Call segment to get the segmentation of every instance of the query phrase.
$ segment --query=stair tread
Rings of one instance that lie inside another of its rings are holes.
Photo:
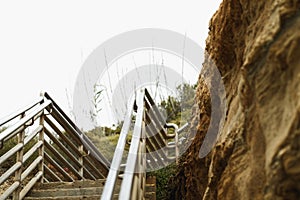
[[[57,182],[43,183],[39,183],[33,188],[36,189],[49,189],[61,187],[66,188],[72,188],[76,187],[80,188],[85,187],[95,187],[104,186],[105,182],[105,179],[99,179],[97,180],[86,180],[71,182]]]
[[[105,183],[105,179],[100,179],[98,180],[86,180],[71,182],[62,182],[40,183],[38,184],[26,195],[25,200],[39,200],[37,199],[46,200],[76,200],[89,199],[93,200],[95,199],[99,200],[101,197]],[[156,184],[151,181],[147,181],[146,185],[145,195],[145,199],[152,200],[150,199],[155,199]],[[116,189],[119,190],[121,184],[121,180],[119,180]],[[118,199],[119,195],[114,193],[113,199]]]
[[[51,197],[25,197],[24,200],[40,200],[38,199],[43,200],[78,200],[87,199],[92,200],[96,199],[99,200],[101,196],[99,195],[88,195],[86,196],[67,196]]]
[[[47,197],[66,196],[75,196],[94,195],[99,195],[102,193],[103,189],[103,187],[87,187],[83,188],[58,188],[54,189],[38,190],[31,190],[28,196],[37,197]]]
[[[51,197],[25,197],[24,200],[40,200],[38,199],[43,200],[80,200],[85,199],[92,200],[96,199],[99,200],[101,197],[101,195],[86,195],[84,196],[67,196]],[[119,196],[120,195],[117,194],[113,195],[113,200],[117,200]]]

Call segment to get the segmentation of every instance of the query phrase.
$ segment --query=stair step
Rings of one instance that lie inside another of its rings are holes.
[[[88,200],[88,199],[92,200],[96,199],[99,200],[102,194],[105,183],[105,179],[95,180],[86,180],[71,182],[62,182],[40,183],[36,184],[34,188],[30,191],[24,199],[27,200],[80,200],[84,199]],[[146,182],[145,195],[145,199],[150,200],[156,200],[156,188],[155,179],[151,180],[149,177]],[[119,196],[117,193],[120,190],[121,180],[117,180],[115,191],[115,196],[114,194],[112,199],[117,200]]]
[[[156,185],[154,184],[146,184],[145,187],[145,191],[148,192],[156,192]]]
[[[147,177],[146,181],[145,190],[145,199],[150,200],[156,200],[156,177],[152,176],[148,176],[150,177]]]
[[[87,187],[81,188],[70,188],[64,189],[66,188],[61,188],[57,187],[56,189],[50,189],[40,190],[42,189],[37,190],[35,189],[31,191],[30,192],[28,196],[35,197],[50,197],[69,196],[78,196],[97,195],[101,195],[103,188],[104,187],[91,187],[85,188]]]
[[[69,196],[53,197],[25,197],[24,200],[100,200],[101,196],[99,195],[91,195],[87,196]],[[118,200],[118,195],[114,195],[113,198],[113,200]]]
[[[145,199],[150,200],[156,200],[156,192],[145,192]]]
[[[41,190],[50,189],[63,188],[67,189],[68,188],[75,188],[92,187],[103,187],[105,183],[105,179],[101,179],[97,180],[86,180],[71,182],[57,182],[43,183],[39,183],[35,185],[34,190]]]
[[[99,195],[91,195],[89,196],[68,196],[52,197],[25,197],[24,200],[84,200],[82,199],[87,200],[99,200],[101,196]]]

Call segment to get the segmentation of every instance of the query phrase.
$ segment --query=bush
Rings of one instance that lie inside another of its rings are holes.
[[[176,171],[176,167],[177,167],[176,163],[173,163],[159,170],[148,173],[147,176],[155,176],[156,178],[156,198],[162,200],[168,199],[168,184],[170,179],[174,176],[175,176]]]
[[[17,137],[18,136],[16,136],[12,138],[5,142],[4,142],[3,146],[0,150],[0,157],[4,155],[7,152],[18,144]],[[14,154],[14,155],[7,159],[0,167],[3,168],[7,168],[11,167],[15,162],[16,164],[16,154]],[[24,154],[37,142],[37,138],[33,138],[24,148]],[[27,161],[27,162],[23,164],[27,165],[29,163],[31,163],[37,156],[37,152],[35,152]],[[0,135],[5,129],[7,128],[2,128],[0,131]]]

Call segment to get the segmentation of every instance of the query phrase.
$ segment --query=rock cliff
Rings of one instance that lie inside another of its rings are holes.
[[[268,0],[264,1],[236,0],[224,0],[211,20],[206,49],[207,53],[204,68],[210,68],[210,58],[214,62],[220,72],[225,86],[227,106],[226,117],[216,144],[210,153],[205,158],[199,159],[199,151],[202,144],[211,119],[210,93],[206,86],[205,81],[200,77],[197,92],[194,116],[191,131],[196,131],[196,135],[190,147],[181,159],[179,171],[171,183],[170,198],[175,199],[271,199],[300,199],[300,193],[300,38],[300,0]]]

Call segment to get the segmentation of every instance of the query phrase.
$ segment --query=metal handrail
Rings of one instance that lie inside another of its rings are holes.
[[[51,101],[47,101],[42,104],[36,109],[30,113],[25,117],[20,120],[12,126],[3,131],[0,135],[0,148],[2,148],[3,144],[2,146],[3,142],[4,142],[16,135],[22,130],[26,128],[26,123],[30,121],[34,121],[36,117],[37,118],[41,116],[39,115],[42,115],[44,109],[51,104]]]
[[[136,193],[142,193],[144,188],[140,188],[137,191],[138,185],[134,185],[134,178],[135,174],[144,174],[146,171],[146,166],[139,166],[138,161],[142,159],[146,156],[145,145],[145,139],[143,122],[144,120],[144,98],[145,94],[143,90],[137,93],[137,98],[136,102],[138,108],[135,122],[133,134],[130,147],[123,179],[120,192],[119,199],[140,199]],[[145,161],[144,165],[147,163]]]
[[[105,184],[101,199],[103,200],[107,200],[112,199],[113,195],[114,189],[117,183],[117,178],[119,174],[122,160],[122,157],[124,153],[125,143],[126,145],[126,140],[129,130],[131,122],[133,110],[133,106],[131,106],[127,111],[125,118],[118,141],[113,158],[107,179],[107,180]]]
[[[26,112],[37,105],[42,103],[44,99],[43,97],[39,97],[37,100],[32,103],[31,103],[23,108],[1,119],[0,120],[0,126],[2,126],[7,123],[16,118],[20,116],[24,113]]]
[[[117,183],[117,177],[121,177],[121,185],[119,193],[119,199],[125,200],[134,199],[144,199],[146,173],[148,164],[146,154],[151,150],[154,156],[161,159],[156,159],[153,164],[157,166],[164,165],[167,160],[172,160],[163,149],[165,147],[170,148],[167,141],[171,139],[175,139],[175,153],[176,161],[178,162],[179,151],[178,146],[178,127],[176,124],[166,123],[163,119],[162,115],[155,104],[147,89],[144,89],[137,92],[136,105],[131,106],[126,115],[122,129],[114,155],[112,163],[102,195],[101,200],[110,200],[117,191],[114,189]],[[124,149],[127,135],[129,130],[129,126],[132,118],[132,111],[133,107],[137,107],[134,127],[128,155],[125,165],[121,163],[122,157],[124,153]],[[125,166],[124,174],[120,174],[120,165]],[[174,133],[170,135],[167,131],[168,127],[174,129]],[[148,154],[147,156],[152,156],[152,154]]]

